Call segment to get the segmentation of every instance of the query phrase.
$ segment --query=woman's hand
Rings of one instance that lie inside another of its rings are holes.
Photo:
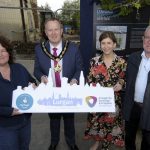
[[[117,92],[121,90],[122,90],[122,85],[119,83],[117,83],[113,88],[115,92]]]
[[[32,85],[33,89],[35,89],[37,87],[35,83],[28,82],[30,83],[27,85]]]
[[[13,112],[12,112],[11,116],[19,115],[23,113],[19,112],[19,109],[13,108]]]

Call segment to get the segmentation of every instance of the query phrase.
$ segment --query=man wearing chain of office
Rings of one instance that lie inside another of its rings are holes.
[[[69,41],[64,41],[62,37],[63,33],[63,26],[60,21],[56,18],[46,19],[44,26],[45,24],[45,33],[48,39],[48,40],[39,44],[35,47],[35,60],[34,71],[34,75],[39,81],[45,83],[45,85],[48,81],[47,75],[48,77],[49,70],[51,67],[51,73],[54,87],[61,87],[61,78],[63,77],[67,77],[68,79],[68,83],[70,83],[70,85],[77,84],[78,84],[80,73],[82,69],[82,61],[80,52],[78,47],[76,44]],[[59,142],[60,134],[60,123],[61,117],[63,117],[64,123],[64,131],[66,143],[67,143],[70,150],[77,150],[79,149],[76,144],[75,141],[75,133],[74,118],[74,114],[72,113],[67,113],[63,112],[65,113],[49,113],[50,122],[51,142],[50,146],[49,146],[48,150],[54,150],[56,149]]]

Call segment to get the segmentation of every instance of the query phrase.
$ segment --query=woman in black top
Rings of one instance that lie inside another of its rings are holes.
[[[35,81],[26,69],[25,67],[20,64],[15,63],[13,62],[12,51],[11,46],[9,42],[5,37],[1,36],[0,37],[0,150],[29,150],[29,146],[31,134],[31,119],[30,121],[31,114],[27,113],[24,114],[20,113],[18,109],[14,108],[12,108],[12,96],[13,90],[14,90],[19,86],[25,87],[28,86],[29,82],[33,83],[34,82],[35,84]]]

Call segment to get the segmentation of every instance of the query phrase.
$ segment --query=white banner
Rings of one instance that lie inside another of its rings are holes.
[[[65,82],[68,80],[65,78],[62,79],[62,86],[61,88],[53,87],[50,80],[46,85],[42,83],[35,89],[33,89],[31,85],[23,90],[22,89],[21,87],[18,87],[13,93],[12,107],[17,108],[21,111],[19,112],[28,113],[28,112],[35,113],[43,113],[70,112],[115,112],[115,110],[114,93],[113,88],[106,88],[98,86],[97,87],[93,87],[86,85],[84,87],[84,79],[82,75],[81,74],[80,81],[80,85],[75,85],[71,86]]]

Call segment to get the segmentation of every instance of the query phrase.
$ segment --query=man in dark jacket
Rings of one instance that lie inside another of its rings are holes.
[[[145,31],[144,33],[143,40],[143,51],[141,51],[131,54],[129,58],[128,59],[127,68],[127,72],[126,76],[127,78],[126,91],[124,103],[123,108],[123,113],[125,121],[125,130],[126,134],[125,140],[126,146],[126,150],[136,150],[135,139],[136,141],[136,135],[139,125],[142,132],[142,137],[141,150],[150,150],[150,26],[148,26]]]
[[[63,27],[61,23],[58,19],[54,18],[52,18],[45,21],[45,33],[48,39],[45,43],[40,44],[35,47],[35,55],[36,55],[35,59],[34,74],[37,79],[41,82],[45,83],[45,85],[48,81],[47,75],[48,77],[49,70],[51,67],[51,73],[54,87],[61,87],[61,78],[63,77],[67,77],[68,79],[68,83],[70,83],[70,85],[77,84],[78,84],[79,80],[80,73],[82,69],[82,60],[81,55],[79,49],[77,45],[73,43],[68,41],[64,41],[62,38],[63,31]],[[48,150],[55,150],[59,142],[60,136],[60,122],[62,117],[63,117],[64,123],[64,130],[65,138],[70,150],[78,150],[78,148],[75,141],[75,133],[74,118],[74,114],[72,113],[49,113],[50,122],[51,140],[51,145],[50,145]]]

